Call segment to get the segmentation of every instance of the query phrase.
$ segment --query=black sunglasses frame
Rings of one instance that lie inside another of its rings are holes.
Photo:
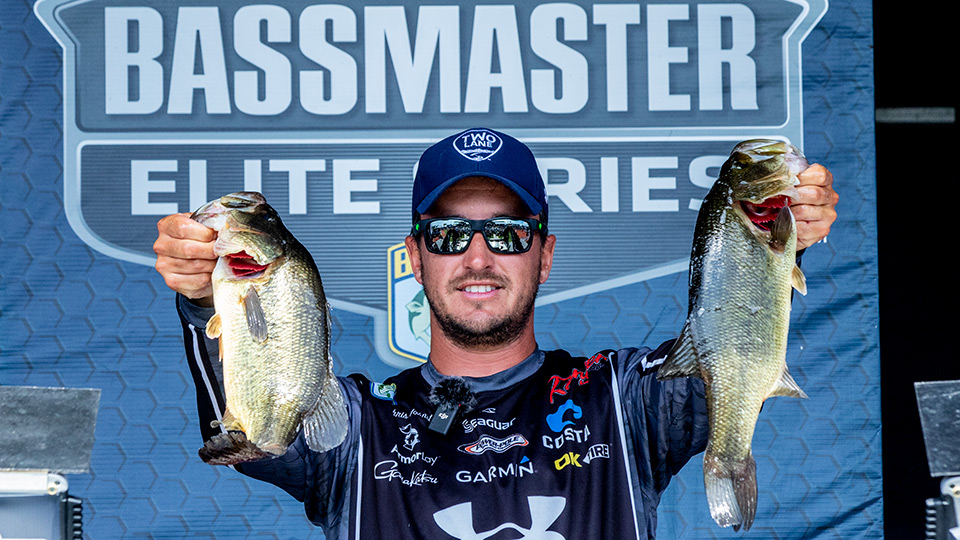
[[[525,249],[513,251],[502,251],[494,248],[484,232],[487,223],[499,220],[509,220],[523,222],[529,226],[531,233],[539,233],[543,239],[548,234],[546,224],[537,219],[506,216],[500,216],[483,220],[475,220],[453,216],[420,220],[414,222],[411,232],[411,236],[416,237],[426,231],[431,223],[438,221],[444,221],[455,220],[461,222],[469,223],[471,232],[463,249],[459,251],[444,252],[431,249],[432,243],[425,240],[425,245],[430,253],[442,255],[456,255],[464,253],[469,247],[475,234],[480,232],[489,250],[494,253],[507,255],[526,253],[532,245],[532,240]]]

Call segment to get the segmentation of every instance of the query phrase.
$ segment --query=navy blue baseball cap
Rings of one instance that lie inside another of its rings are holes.
[[[547,206],[544,183],[532,151],[525,145],[511,136],[486,128],[472,128],[446,138],[425,150],[419,161],[414,181],[412,203],[414,220],[418,219],[418,215],[426,213],[430,207],[445,190],[459,180],[469,177],[478,176],[494,179],[508,187],[520,197],[533,215],[542,215],[546,221]]]

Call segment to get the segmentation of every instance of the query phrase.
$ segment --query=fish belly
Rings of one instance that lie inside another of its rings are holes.
[[[305,412],[318,401],[328,358],[325,343],[325,314],[318,313],[314,302],[312,308],[302,292],[288,291],[272,282],[258,288],[267,324],[267,339],[260,343],[250,334],[241,299],[251,285],[241,282],[221,292],[216,304],[222,325],[223,368],[227,410],[235,420],[237,429],[244,432],[248,440],[264,451],[273,454],[282,453],[293,440]]]

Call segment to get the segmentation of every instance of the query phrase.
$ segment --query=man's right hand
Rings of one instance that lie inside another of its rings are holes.
[[[190,213],[181,213],[164,217],[157,223],[158,237],[153,247],[157,257],[155,268],[163,277],[168,287],[190,299],[198,305],[212,306],[212,287],[211,274],[217,262],[213,247],[217,237],[216,231],[205,226],[190,218]]]

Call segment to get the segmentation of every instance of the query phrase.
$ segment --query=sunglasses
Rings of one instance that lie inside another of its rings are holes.
[[[475,233],[480,231],[490,251],[499,254],[517,254],[527,252],[531,247],[534,231],[544,236],[548,233],[546,225],[535,219],[504,217],[497,217],[484,220],[475,220],[453,217],[419,220],[414,223],[411,235],[415,237],[423,233],[427,251],[437,254],[459,254],[466,251]]]

